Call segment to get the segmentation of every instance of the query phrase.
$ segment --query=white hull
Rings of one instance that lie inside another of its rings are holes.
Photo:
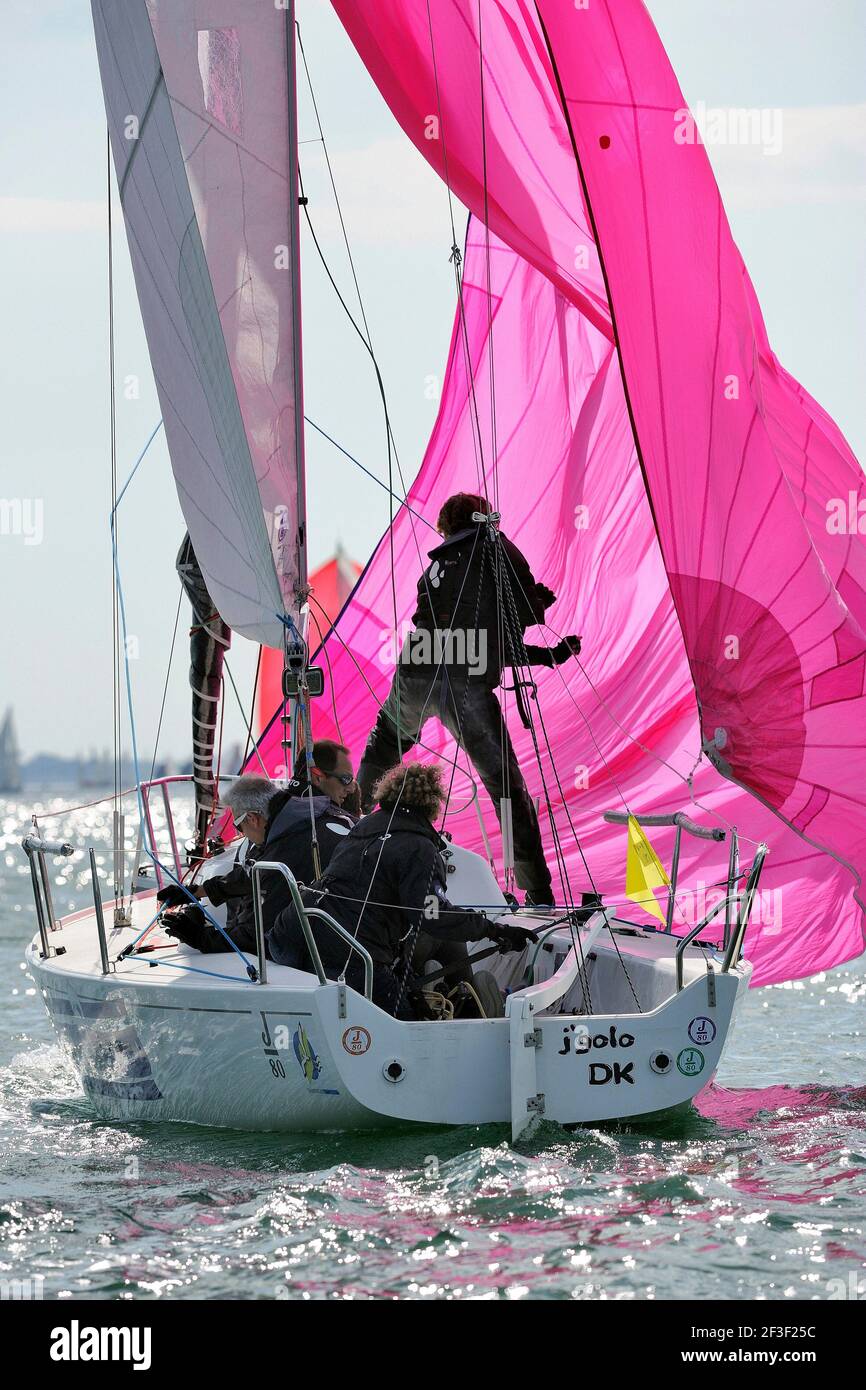
[[[267,984],[251,983],[235,953],[204,957],[180,947],[125,959],[103,975],[93,912],[67,920],[49,941],[64,952],[42,960],[37,936],[26,958],[59,1036],[69,1050],[95,1113],[108,1119],[173,1121],[255,1130],[305,1131],[366,1128],[409,1122],[446,1125],[508,1123],[517,1136],[536,1113],[565,1125],[643,1116],[686,1104],[711,1080],[718,1066],[738,995],[746,987],[751,969],[745,962],[722,974],[719,956],[705,948],[686,948],[683,989],[676,990],[675,937],[618,926],[598,913],[580,932],[589,967],[590,1013],[575,1011],[583,1001],[568,929],[558,929],[538,955],[535,985],[509,995],[506,1018],[436,1022],[400,1022],[353,990],[269,963]],[[151,896],[135,901],[135,926],[108,934],[111,960],[153,916]],[[525,961],[513,955],[493,958],[500,982],[519,981]],[[521,924],[543,927],[545,921],[521,914]]]

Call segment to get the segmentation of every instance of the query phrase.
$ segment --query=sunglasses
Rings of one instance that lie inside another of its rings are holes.
[[[349,787],[355,783],[355,778],[354,774],[339,774],[335,772],[328,772],[314,765],[314,769],[321,777],[336,780],[344,787]]]

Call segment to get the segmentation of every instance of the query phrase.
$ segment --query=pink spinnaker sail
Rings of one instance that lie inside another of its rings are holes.
[[[548,634],[578,631],[585,637],[581,665],[540,673],[539,700],[554,760],[535,764],[530,741],[509,707],[509,723],[532,793],[550,792],[573,888],[590,887],[577,836],[594,882],[611,898],[623,895],[625,837],[600,818],[626,804],[635,814],[689,808],[703,820],[727,819],[749,840],[767,840],[772,850],[747,948],[759,984],[802,976],[860,954],[864,945],[862,876],[866,859],[866,549],[857,525],[866,510],[864,476],[835,424],[782,368],[770,348],[754,292],[730,231],[712,171],[654,27],[640,0],[540,1],[414,0],[334,0],[352,40],[404,129],[473,213],[464,268],[463,330],[458,313],[439,416],[409,502],[430,523],[447,495],[479,488],[481,469],[503,515],[503,527],[558,596]],[[412,611],[417,576],[436,537],[405,508],[369,565],[328,646],[342,737],[359,753],[393,672],[394,630]],[[688,881],[716,884],[725,869],[718,848],[701,845],[688,858]],[[457,794],[447,824],[464,843],[482,846],[479,822]],[[316,705],[316,734],[337,733],[328,697]],[[437,754],[455,751],[437,724],[429,724],[424,741]],[[266,759],[280,767],[277,725],[262,747]],[[679,918],[693,922],[710,904],[683,900]],[[496,849],[495,818],[482,793],[483,813]],[[664,833],[652,837],[663,857],[671,846]],[[396,573],[397,613],[390,590],[392,553]]]

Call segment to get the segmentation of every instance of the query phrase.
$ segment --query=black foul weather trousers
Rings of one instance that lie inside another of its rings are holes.
[[[506,793],[511,797],[516,882],[538,902],[553,901],[551,877],[544,854],[537,814],[520,769],[495,691],[484,680],[454,666],[431,675],[430,670],[399,663],[391,690],[369,737],[357,777],[364,811],[373,806],[373,788],[377,780],[417,743],[427,720],[436,716],[467,754],[500,817],[500,798]]]

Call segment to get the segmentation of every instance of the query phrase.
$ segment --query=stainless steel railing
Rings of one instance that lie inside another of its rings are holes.
[[[679,940],[676,950],[677,991],[683,988],[683,952],[716,915],[724,908],[725,920],[722,948],[725,953],[722,973],[729,971],[741,958],[745,935],[768,846],[762,843],[757,846],[745,889],[740,893],[737,888],[740,872],[740,847],[736,829],[701,826],[682,812],[670,814],[647,814],[633,817],[640,826],[675,828],[676,832],[672,859],[664,932],[673,934],[673,920],[679,872],[682,836],[684,832],[696,838],[721,842],[730,837],[730,845],[725,897],[710,910],[698,924]],[[603,816],[606,823],[627,825],[630,818],[627,813],[610,811]]]
[[[47,840],[35,835],[29,835],[21,842],[29,863],[41,948],[41,958],[46,959],[62,952],[63,948],[52,946],[50,934],[59,929],[54,913],[46,855],[69,858],[74,852],[74,846],[68,842]],[[107,939],[101,893],[94,849],[90,847],[89,856],[93,899],[99,945],[101,967],[103,975],[109,974],[112,968],[109,960]]]
[[[325,985],[328,981],[309,919],[313,917],[322,922],[344,940],[351,950],[361,957],[364,967],[364,994],[367,999],[372,999],[373,961],[371,955],[356,939],[351,933],[323,909],[306,907],[300,894],[298,883],[288,866],[281,862],[258,860],[251,867],[256,943],[260,983],[266,983],[266,945],[263,924],[260,874],[266,871],[280,872],[288,886],[319,983]]]
[[[750,919],[752,908],[764,862],[768,852],[768,846],[762,843],[758,846],[742,898],[736,930],[728,943],[722,969],[723,973],[737,965],[742,954],[746,930]]]
[[[143,816],[147,834],[147,839],[154,852],[154,866],[157,885],[161,889],[166,883],[159,857],[156,853],[156,838],[151,809],[151,792],[157,788],[161,794],[174,874],[176,879],[182,878],[185,867],[182,861],[182,855],[178,844],[170,792],[171,788],[178,784],[193,784],[194,778],[186,773],[166,776],[142,783],[140,788]],[[226,774],[214,779],[220,782],[233,782],[235,778]],[[140,854],[140,845],[136,852],[136,869]]]

